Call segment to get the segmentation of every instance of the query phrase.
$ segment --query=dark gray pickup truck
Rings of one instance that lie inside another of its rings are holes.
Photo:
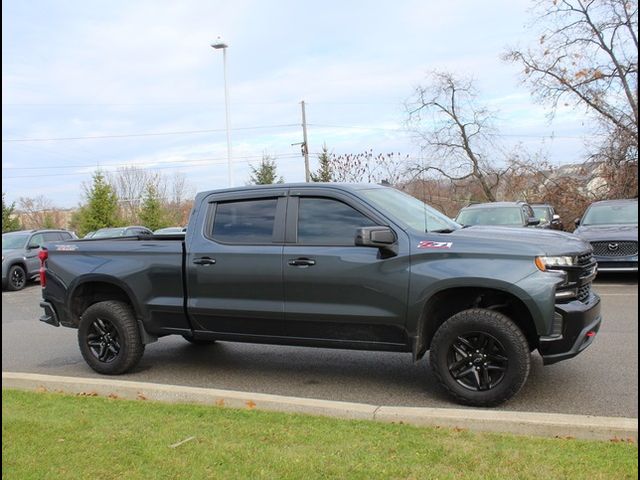
[[[78,329],[79,348],[86,362],[99,373],[118,374],[131,370],[139,362],[146,344],[174,333],[195,344],[208,344],[218,340],[401,352],[411,352],[416,361],[430,351],[430,366],[446,391],[462,404],[494,407],[518,393],[529,373],[531,351],[538,349],[546,365],[573,357],[590,345],[600,326],[600,299],[590,288],[597,269],[590,246],[574,236],[560,232],[492,227],[462,227],[417,199],[390,188],[375,185],[287,184],[211,191],[197,194],[185,236],[144,236],[105,240],[79,240],[49,245],[41,254],[44,322]]]

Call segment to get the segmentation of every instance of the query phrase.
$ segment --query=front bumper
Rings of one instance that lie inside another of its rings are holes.
[[[538,349],[543,359],[544,366],[574,357],[591,345],[601,325],[602,320],[600,298],[595,294],[591,293],[586,303],[577,300],[568,303],[556,304],[555,309],[553,335],[540,337]]]
[[[594,257],[598,264],[598,272],[638,272],[638,257],[637,256],[616,257],[594,256]]]

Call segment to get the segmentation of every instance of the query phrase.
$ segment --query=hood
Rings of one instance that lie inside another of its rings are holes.
[[[23,257],[24,255],[24,250],[22,249],[4,249],[3,248],[2,253],[3,258],[7,258],[10,257],[14,258],[19,257]]]
[[[637,224],[628,224],[626,225],[593,225],[579,226],[574,232],[574,234],[587,241],[638,241],[638,228]]]
[[[451,242],[451,252],[463,250],[490,253],[537,256],[538,255],[559,255],[580,254],[591,250],[591,246],[578,237],[570,233],[552,230],[529,228],[520,228],[489,226],[473,226],[454,231],[448,234],[440,234],[438,240],[444,242]]]

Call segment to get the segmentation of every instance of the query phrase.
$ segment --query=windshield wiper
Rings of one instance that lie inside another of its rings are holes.
[[[455,231],[455,229],[445,228],[443,229],[441,229],[433,230],[427,233],[451,233]]]

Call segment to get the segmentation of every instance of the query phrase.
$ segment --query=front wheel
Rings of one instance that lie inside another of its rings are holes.
[[[522,332],[516,324],[506,316],[498,312],[484,309],[471,309],[457,313],[444,322],[437,330],[432,340],[430,352],[430,361],[433,372],[447,392],[461,404],[484,407],[496,406],[511,398],[522,388],[528,376],[530,367],[530,352],[528,343]]]
[[[138,363],[144,352],[145,346],[142,342],[136,318],[132,309],[128,304],[118,301],[103,301],[92,305],[82,314],[78,330],[78,342],[83,357],[89,366],[96,371],[103,374],[114,375],[123,373],[131,369]]]
[[[27,282],[27,278],[26,273],[23,267],[19,265],[13,265],[9,270],[8,274],[7,283],[7,289],[11,291],[15,291],[22,290],[25,286]]]

